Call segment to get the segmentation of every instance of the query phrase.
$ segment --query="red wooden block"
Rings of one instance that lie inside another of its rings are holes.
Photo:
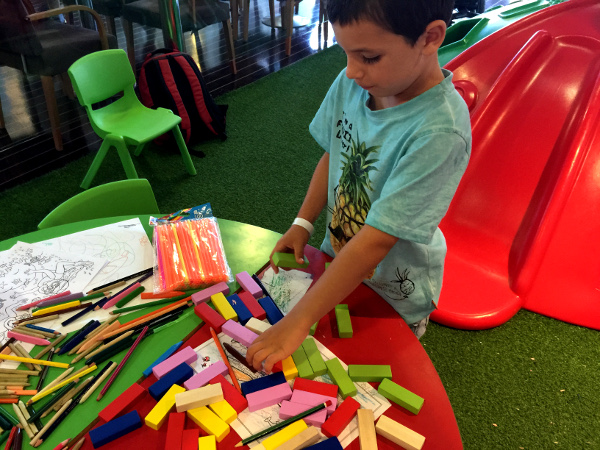
[[[224,318],[220,314],[205,303],[200,303],[194,308],[195,314],[208,324],[208,325],[214,329],[217,334],[221,332],[222,325],[226,322]]]
[[[128,407],[134,403],[147,392],[143,387],[136,383],[134,383],[126,390],[102,410],[98,415],[102,419],[106,422],[111,421],[125,411]]]
[[[279,361],[273,365],[271,372],[283,372],[282,362],[280,361]]]
[[[351,397],[347,397],[342,403],[324,423],[321,428],[321,432],[328,437],[338,436],[341,432],[350,422],[360,407],[360,403],[355,400]]]
[[[264,310],[260,305],[254,296],[250,293],[246,291],[242,291],[237,294],[246,306],[252,315],[256,318],[260,320],[264,320],[266,318],[266,314]]]
[[[182,450],[182,432],[183,434],[186,418],[186,412],[179,413],[173,412],[169,414],[168,425],[164,449],[167,450]]]
[[[200,428],[195,428],[193,429],[187,429],[183,430],[181,450],[198,450],[198,445],[199,447],[198,441],[200,434]]]
[[[230,383],[227,380],[223,375],[218,375],[208,382],[212,384],[220,383],[222,387],[224,398],[236,411],[239,414],[248,407],[248,403],[245,397],[239,393],[239,391]]]
[[[331,384],[303,378],[298,377],[294,379],[293,390],[298,390],[315,393],[329,397],[337,397],[338,393],[338,386],[334,384]]]

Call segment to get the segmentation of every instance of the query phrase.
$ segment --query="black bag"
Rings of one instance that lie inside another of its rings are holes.
[[[168,49],[159,49],[147,55],[139,74],[138,85],[141,101],[145,106],[155,109],[159,107],[169,109],[175,114],[181,117],[180,128],[186,143],[194,143],[215,137],[226,139],[225,129],[227,105],[217,105],[208,90],[202,75],[197,65],[190,55],[185,53]]]

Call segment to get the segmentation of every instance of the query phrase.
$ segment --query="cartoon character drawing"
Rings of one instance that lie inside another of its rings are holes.
[[[395,283],[400,283],[400,291],[403,296],[397,300],[401,300],[406,298],[415,291],[415,287],[414,282],[407,277],[410,272],[407,267],[401,274],[398,267],[396,270],[396,275],[397,279],[390,282]]]

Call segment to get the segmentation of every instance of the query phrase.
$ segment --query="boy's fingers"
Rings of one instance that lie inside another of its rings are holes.
[[[300,248],[295,248],[294,251],[295,256],[296,260],[299,264],[303,264],[304,262],[304,251],[303,253],[304,248],[302,247]]]

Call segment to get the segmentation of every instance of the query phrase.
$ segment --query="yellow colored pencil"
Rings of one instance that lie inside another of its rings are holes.
[[[20,357],[12,355],[8,355],[0,354],[0,360],[8,360],[21,362],[26,363],[42,365],[47,365],[52,367],[67,368],[70,366],[66,363],[62,363],[51,361]]]
[[[31,314],[33,318],[34,317],[42,315],[74,307],[82,305],[80,300],[75,301],[69,302],[37,310]]]
[[[41,392],[32,397],[27,403],[30,404],[35,402],[55,391],[74,380],[79,378],[97,369],[97,365],[92,365],[91,367],[68,378],[57,384],[51,388],[43,392]]]

